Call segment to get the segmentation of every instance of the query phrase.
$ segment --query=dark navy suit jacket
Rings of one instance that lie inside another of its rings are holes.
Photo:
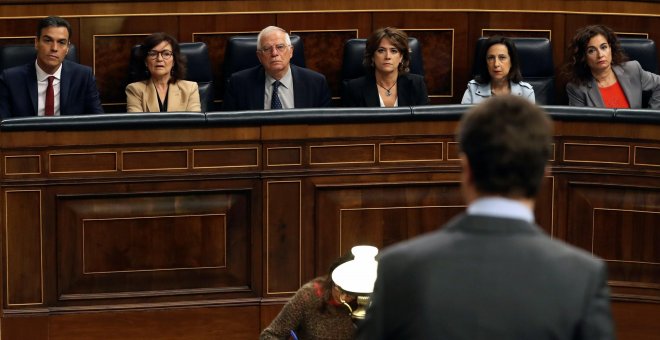
[[[375,76],[372,74],[348,81],[342,95],[342,106],[349,107],[380,107],[380,103],[378,93]],[[410,106],[429,105],[429,100],[427,90],[424,79],[421,75],[412,74],[398,75],[397,82],[398,106]]]
[[[230,78],[224,96],[223,110],[227,111],[244,110],[264,110],[265,76],[265,71],[262,65],[254,67],[234,73]],[[311,70],[291,64],[294,92],[294,108],[306,108],[329,107],[331,104],[331,97],[329,88],[324,75]]]
[[[65,60],[62,67],[60,86],[60,114],[65,115],[75,115],[99,113],[103,113],[98,91],[93,73],[90,67]],[[11,117],[32,116],[37,116],[37,83],[35,62],[7,69],[0,74],[0,115],[3,119]]]

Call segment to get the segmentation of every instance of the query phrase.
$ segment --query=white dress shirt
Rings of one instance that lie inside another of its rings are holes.
[[[38,116],[45,116],[45,108],[46,92],[48,84],[48,78],[51,74],[47,73],[41,69],[35,60],[36,72],[37,84],[38,104],[38,108],[37,112]],[[56,77],[53,81],[54,99],[54,115],[59,117],[60,113],[60,81],[61,79],[62,63],[59,68],[52,75]]]
[[[294,98],[293,81],[292,76],[291,67],[289,67],[288,71],[280,81],[281,83],[278,88],[278,96],[280,100],[283,109],[289,109],[294,108]],[[264,105],[264,109],[269,110],[271,109],[271,105],[273,85],[273,83],[277,80],[266,73],[265,80]]]
[[[482,215],[495,217],[519,219],[534,223],[534,216],[532,211],[525,205],[517,201],[501,197],[483,197],[485,198],[480,198],[472,202],[467,209],[467,215]]]

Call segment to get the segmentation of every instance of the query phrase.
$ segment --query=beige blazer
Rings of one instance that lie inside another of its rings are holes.
[[[178,80],[175,84],[170,84],[168,92],[168,112],[201,112],[200,98],[197,83],[184,80]],[[160,112],[157,93],[154,85],[150,79],[144,81],[136,82],[130,84],[126,87],[125,91],[127,98],[127,112]]]

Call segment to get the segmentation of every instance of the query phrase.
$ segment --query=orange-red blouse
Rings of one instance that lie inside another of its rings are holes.
[[[600,93],[606,108],[630,108],[630,105],[621,86],[618,81],[609,87],[599,88]]]

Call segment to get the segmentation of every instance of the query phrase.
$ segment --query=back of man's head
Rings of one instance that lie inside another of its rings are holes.
[[[488,195],[498,195],[513,198],[533,198],[538,192],[551,151],[552,135],[552,122],[545,112],[539,107],[522,98],[513,96],[499,96],[488,100],[472,109],[463,116],[459,130],[458,139],[461,150],[467,158],[472,174],[472,179],[478,193]]]
[[[60,17],[54,16],[50,16],[39,20],[37,29],[36,33],[38,39],[41,38],[42,30],[48,27],[66,27],[68,32],[69,38],[69,42],[72,37],[72,29],[70,23],[66,20]]]

